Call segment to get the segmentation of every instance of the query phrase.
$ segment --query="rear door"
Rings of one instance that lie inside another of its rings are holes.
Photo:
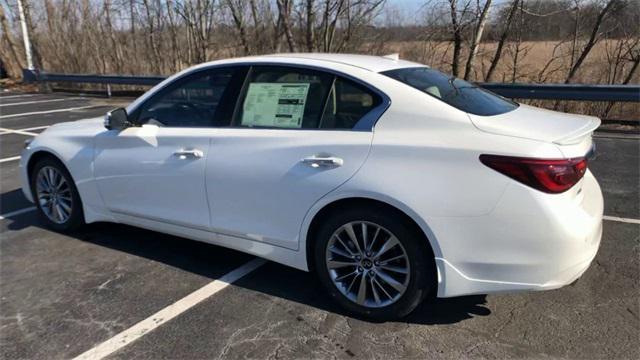
[[[309,208],[322,197],[349,179],[359,168],[367,157],[372,139],[371,125],[387,106],[382,95],[362,85],[335,75],[313,70],[290,67],[256,66],[251,69],[237,103],[231,127],[219,129],[212,139],[206,169],[207,194],[211,210],[211,227],[220,236],[243,238],[297,250],[300,226]]]

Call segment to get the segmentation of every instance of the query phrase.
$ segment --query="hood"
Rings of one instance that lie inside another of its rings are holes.
[[[95,117],[97,118],[92,118],[74,121],[66,122],[55,124],[51,126],[45,130],[46,132],[66,130],[73,130],[75,131],[87,129],[93,129],[100,128],[104,129],[104,117]]]

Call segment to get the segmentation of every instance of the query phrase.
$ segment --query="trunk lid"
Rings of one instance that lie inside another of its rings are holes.
[[[582,143],[586,138],[590,138],[591,134],[601,123],[600,119],[590,116],[563,113],[521,104],[517,109],[503,114],[491,116],[483,116],[468,114],[472,122],[478,129],[486,132],[496,134],[530,139],[557,144],[562,146]]]

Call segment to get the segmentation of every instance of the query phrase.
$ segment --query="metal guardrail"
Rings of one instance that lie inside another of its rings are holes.
[[[167,77],[161,76],[145,76],[123,75],[101,75],[79,74],[65,74],[41,72],[23,69],[23,77],[24,81],[29,83],[36,82],[59,82],[82,83],[108,84],[115,85],[132,85],[153,86],[165,79]]]
[[[538,84],[478,83],[479,86],[508,98],[523,99],[556,100],[594,101],[640,102],[640,85],[597,85],[575,84]],[[103,75],[58,74],[58,73],[39,72],[31,70],[23,70],[23,78],[25,82],[37,82],[41,83],[50,82],[88,83],[112,85],[130,85],[153,86],[166,78],[162,76]],[[110,95],[110,88],[107,89]]]
[[[517,84],[489,83],[480,83],[477,84],[484,88],[508,98],[550,100],[602,101],[629,102],[640,102],[640,85],[597,85],[575,84]]]

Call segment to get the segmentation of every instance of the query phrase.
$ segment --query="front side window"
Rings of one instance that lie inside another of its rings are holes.
[[[235,69],[228,68],[200,72],[178,80],[173,84],[162,90],[148,101],[140,109],[136,120],[140,124],[153,124],[168,127],[207,127],[216,126],[216,113],[223,97],[234,74]]]
[[[380,97],[364,87],[346,79],[327,73],[314,70],[276,66],[256,66],[251,70],[234,117],[234,126],[257,128],[308,129],[352,129],[358,121],[381,102]]]
[[[518,104],[463,80],[448,76],[436,70],[424,67],[412,68],[398,69],[381,73],[417,89],[463,111],[473,114],[487,116],[502,114],[513,110],[517,108]]]

